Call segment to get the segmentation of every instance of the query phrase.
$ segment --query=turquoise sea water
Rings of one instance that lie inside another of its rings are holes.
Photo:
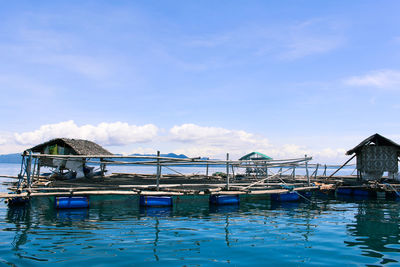
[[[82,265],[161,266],[203,266],[226,265],[233,266],[298,265],[330,266],[377,265],[398,266],[400,259],[400,203],[394,200],[374,199],[337,198],[322,195],[313,197],[316,204],[306,202],[286,203],[275,203],[268,200],[253,200],[243,201],[237,206],[211,206],[207,203],[202,203],[178,205],[172,208],[157,208],[143,209],[128,201],[118,204],[106,203],[98,205],[89,209],[57,211],[43,202],[36,202],[25,207],[9,208],[3,203],[0,204],[0,263],[4,265],[19,266],[40,265]]]

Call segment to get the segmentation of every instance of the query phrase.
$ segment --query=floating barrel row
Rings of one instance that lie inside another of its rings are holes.
[[[289,193],[273,194],[271,196],[271,200],[276,201],[296,201],[300,199],[300,197],[298,193],[294,192],[287,192]]]
[[[90,204],[89,197],[87,196],[72,196],[68,197],[55,197],[55,208],[60,209],[89,208]],[[167,207],[173,205],[173,198],[170,196],[140,196],[139,205],[145,207]],[[240,195],[211,195],[209,200],[212,205],[238,205],[240,202]],[[294,192],[287,192],[289,193],[275,194],[271,194],[271,200],[276,201],[297,201],[300,197],[298,193]]]
[[[365,190],[357,188],[339,188],[336,190],[336,194],[342,195],[346,195],[363,196],[372,196],[372,195],[376,194],[376,192]]]

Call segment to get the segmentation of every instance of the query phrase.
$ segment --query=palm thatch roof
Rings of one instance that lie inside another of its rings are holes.
[[[377,133],[369,137],[363,141],[358,145],[352,149],[346,152],[346,155],[350,155],[354,153],[358,154],[364,146],[368,146],[372,145],[379,146],[392,146],[399,150],[400,153],[400,145],[389,139]]]
[[[56,145],[69,148],[73,151],[71,152],[76,155],[113,155],[113,154],[99,145],[91,141],[79,139],[60,138],[56,138],[35,146],[29,149],[33,152],[43,153],[45,148],[47,147]]]

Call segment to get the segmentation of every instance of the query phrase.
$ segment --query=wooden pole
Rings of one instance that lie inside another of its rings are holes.
[[[305,162],[306,167],[306,171],[307,181],[308,186],[310,186],[310,180],[308,168],[308,161]],[[307,158],[307,155],[305,155],[305,158]]]
[[[105,168],[105,164],[103,163],[100,164],[100,167],[101,177],[104,177]],[[100,158],[101,163],[102,162],[104,159],[105,158]]]
[[[40,159],[38,159],[37,171],[36,175],[39,179],[40,173]]]
[[[315,179],[317,177],[317,173],[319,168],[319,164],[317,164],[314,177]]]
[[[346,165],[357,155],[355,153],[353,156],[342,165],[333,173],[329,176],[329,178],[333,176],[335,174]]]
[[[174,169],[167,166],[163,166],[166,168],[174,172],[179,174],[180,175],[185,177],[186,176],[182,173],[176,170],[174,170]],[[161,169],[161,166],[160,167]]]
[[[248,188],[255,186],[253,185],[259,184],[263,182],[267,179],[268,179],[268,177],[263,179],[262,179],[250,184],[250,185],[247,186],[243,188],[245,190],[250,189]],[[270,178],[273,178],[277,176],[281,173],[283,173],[290,170],[290,168],[284,171],[271,176]]]
[[[32,151],[29,151],[29,155],[27,161],[26,171],[27,175],[27,187],[30,187],[31,185],[31,172],[32,156]]]
[[[229,183],[229,161],[228,163],[229,159],[229,153],[227,153],[226,158],[227,162],[226,163],[226,172],[227,176],[226,185],[228,191],[230,186]]]
[[[36,169],[37,160],[35,157],[33,160],[33,166],[32,177],[32,181],[34,177],[35,177]]]
[[[206,166],[206,177],[210,176],[209,175],[209,166],[207,161]]]
[[[326,176],[327,167],[326,163],[325,165],[323,175],[324,176]]]
[[[157,174],[156,179],[157,177],[156,182],[156,190],[159,191],[159,187],[160,179],[161,172],[160,159],[159,160],[160,155],[160,151],[157,151]]]

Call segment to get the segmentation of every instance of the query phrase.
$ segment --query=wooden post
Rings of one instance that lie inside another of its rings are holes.
[[[100,167],[101,177],[104,177],[105,165],[104,163],[100,163]],[[102,158],[100,158],[100,162],[103,162],[104,159]]]
[[[314,178],[317,178],[317,173],[319,168],[319,164],[317,164],[315,172]]]
[[[232,173],[233,181],[235,178],[235,174],[233,165],[231,165]]]
[[[334,172],[329,176],[329,178],[333,176],[335,174],[346,165],[348,164],[346,163],[349,163],[356,155],[355,153],[353,156],[342,165]],[[360,175],[361,177],[361,174]]]
[[[36,168],[36,164],[37,160],[35,157],[33,160],[33,165],[32,178],[35,176]]]
[[[226,158],[227,162],[226,163],[226,174],[227,176],[226,185],[228,191],[230,187],[229,182],[229,162],[228,164],[229,158],[229,153],[227,153]]]
[[[157,169],[156,184],[156,190],[159,191],[159,187],[160,179],[161,172],[160,159],[159,160],[160,155],[160,151],[157,151]]]
[[[207,161],[206,166],[206,177],[210,176],[209,175],[209,166]]]
[[[279,171],[279,176],[281,179],[282,176],[282,172],[283,168],[281,167]]]
[[[305,163],[306,167],[306,171],[307,181],[308,186],[310,186],[310,180],[308,168],[308,163],[307,159]],[[305,155],[305,158],[307,158],[307,155]]]
[[[39,178],[40,174],[40,160],[38,160],[38,164],[36,176]]]
[[[255,165],[256,179],[257,181],[259,177],[259,171],[258,166],[256,163]]]
[[[295,166],[293,166],[292,177],[295,178]]]
[[[29,151],[29,155],[27,161],[26,169],[27,179],[27,187],[31,187],[31,171],[32,155],[32,151]]]
[[[326,163],[325,165],[323,175],[324,176],[326,176],[327,167]]]

